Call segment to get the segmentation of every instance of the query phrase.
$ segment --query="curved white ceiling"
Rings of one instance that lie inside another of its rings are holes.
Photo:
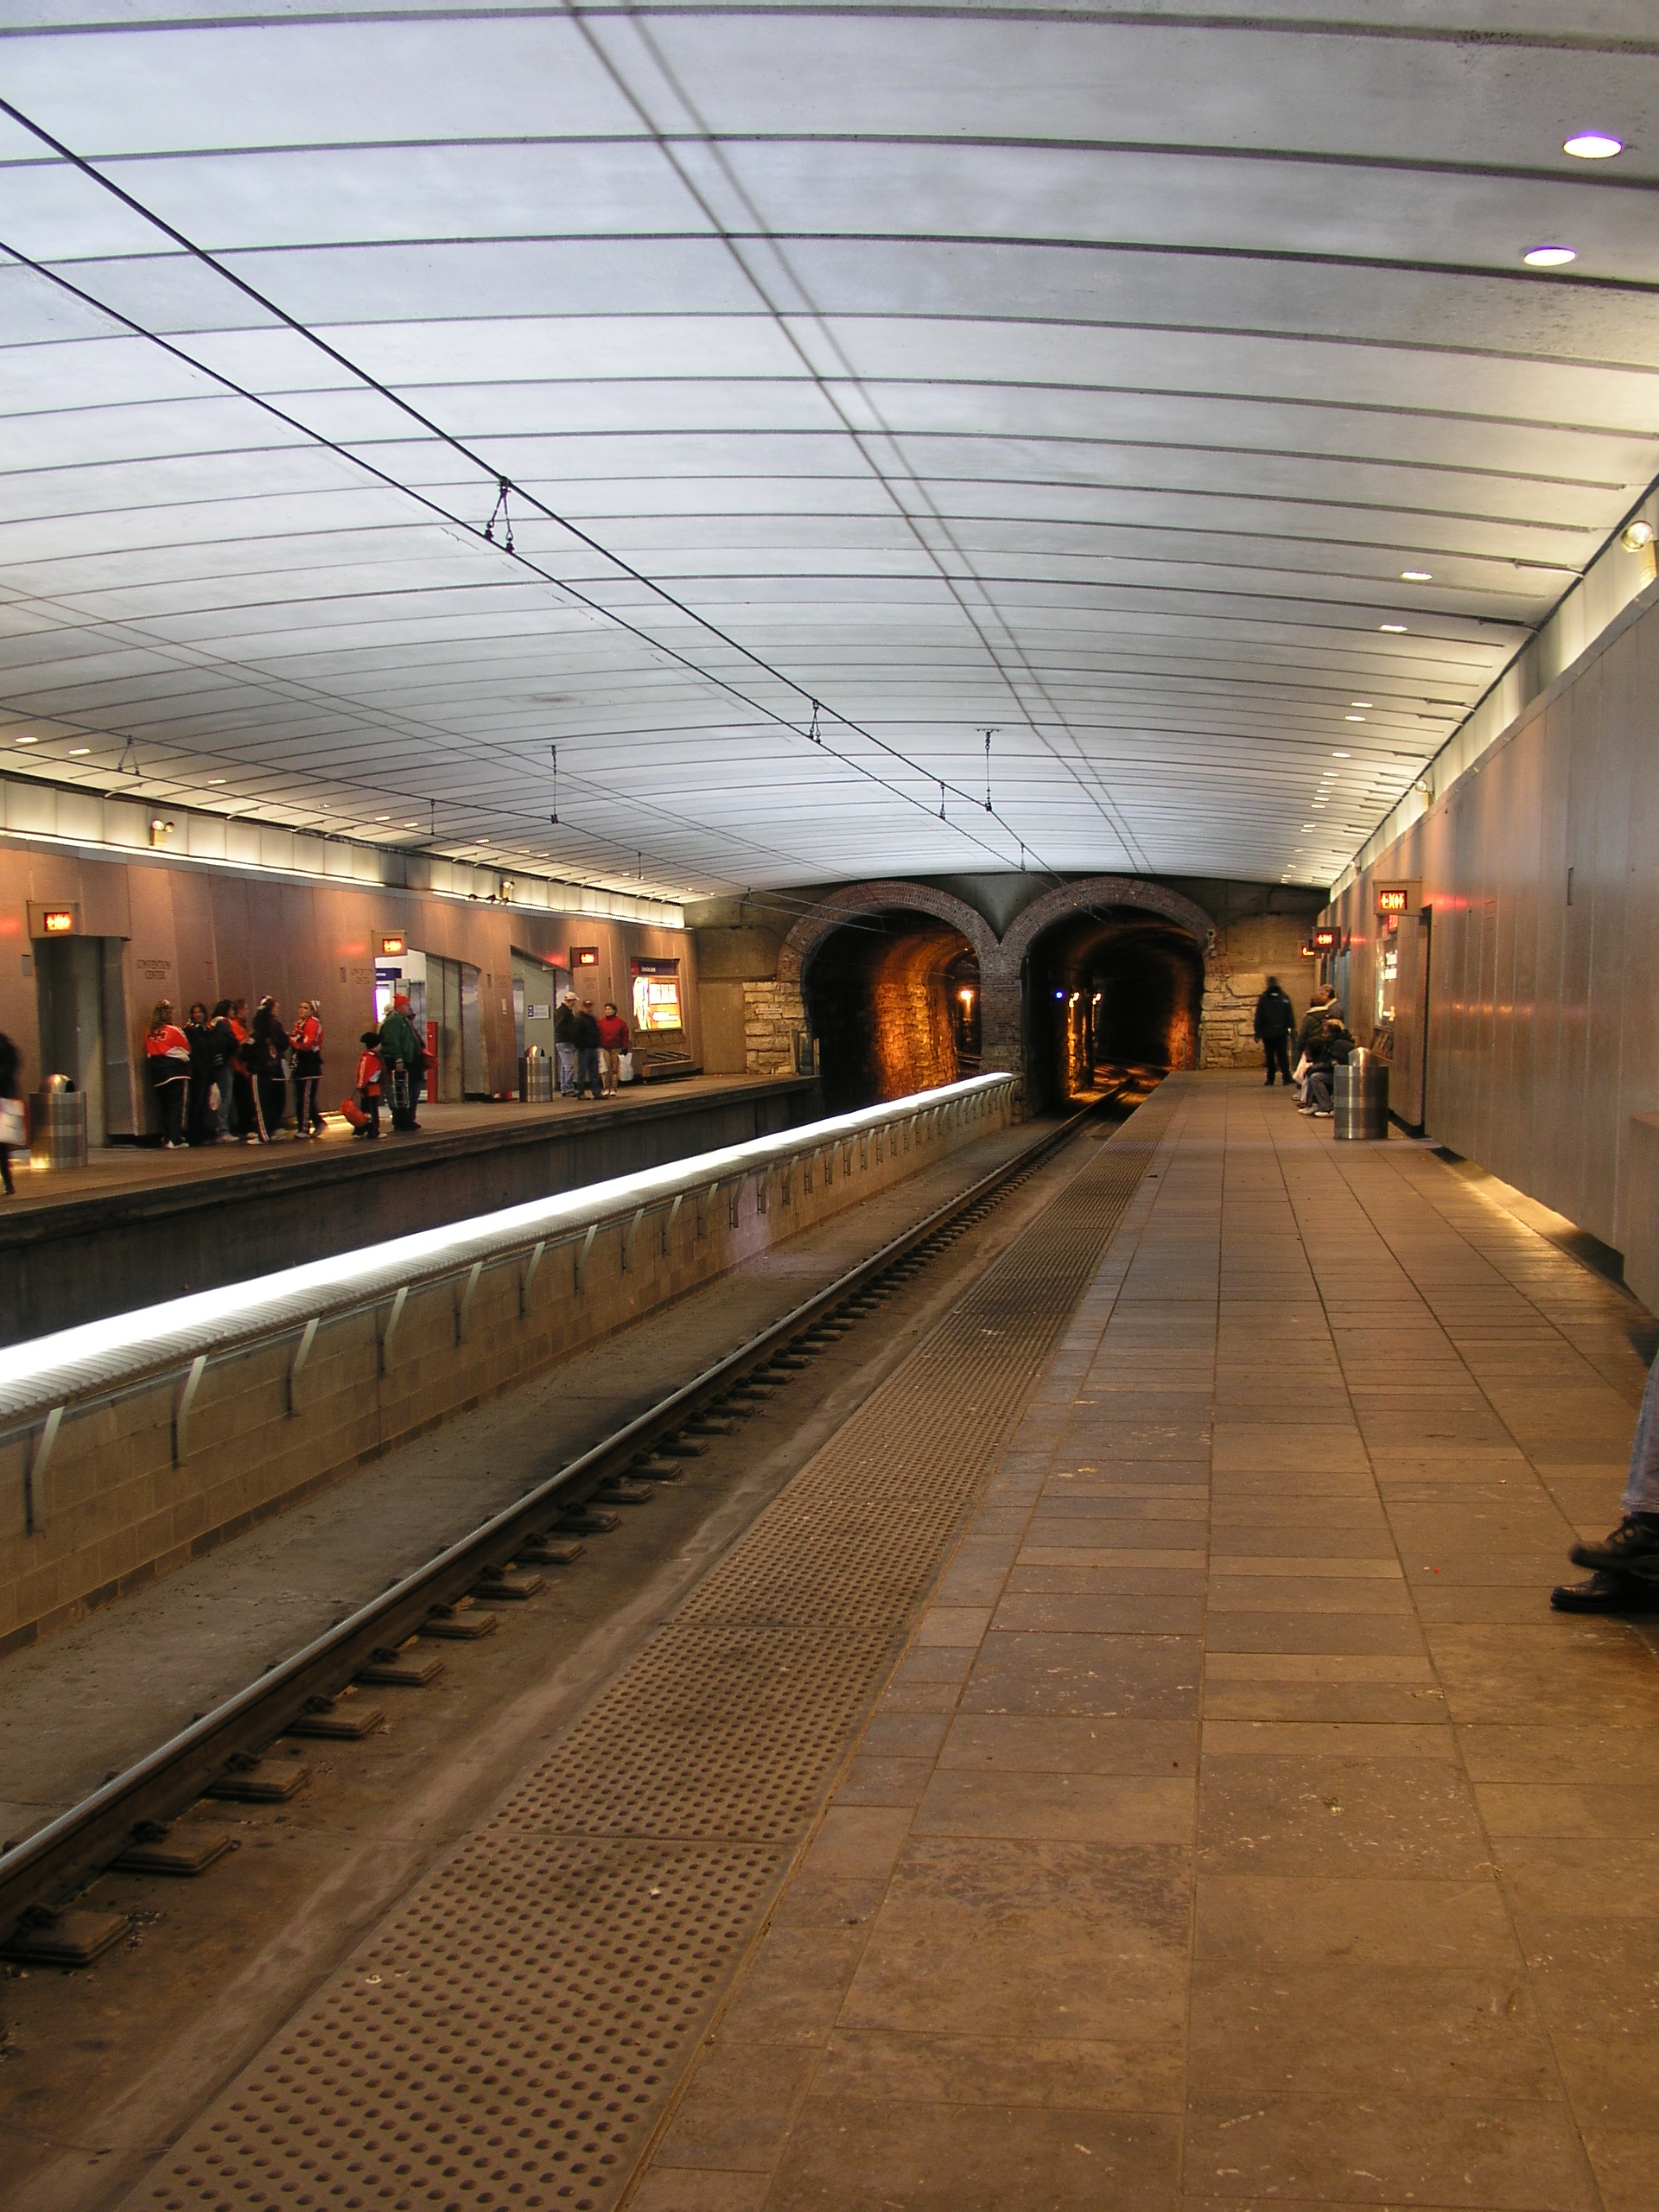
[[[1372,0],[1358,29],[1280,0],[1141,7],[290,8],[236,17],[186,0],[35,1],[0,32],[0,745],[10,767],[141,791],[664,892],[1018,864],[1327,881],[1659,474],[1659,31],[1649,0]],[[1561,141],[1592,125],[1627,141],[1614,162],[1574,162]],[[1522,256],[1546,242],[1577,249],[1570,271],[1535,272]],[[514,551],[483,537],[504,476]]]

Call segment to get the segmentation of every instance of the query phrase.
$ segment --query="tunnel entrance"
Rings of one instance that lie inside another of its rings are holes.
[[[821,1084],[826,1107],[845,1112],[950,1082],[978,1068],[980,968],[973,948],[959,931],[928,916],[894,912],[861,916],[830,932],[814,950],[802,976],[808,1023],[819,1046]]]
[[[1130,908],[1065,916],[1043,934],[1032,947],[1027,970],[1027,1090],[1033,1109],[1105,1088],[1113,1071],[1141,1068],[1165,1071],[1197,1066],[1204,983],[1203,956],[1192,937],[1171,921]]]

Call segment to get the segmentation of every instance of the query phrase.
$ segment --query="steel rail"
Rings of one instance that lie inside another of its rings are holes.
[[[291,1726],[313,1696],[335,1694],[353,1679],[377,1648],[402,1642],[439,1607],[469,1592],[486,1567],[503,1564],[555,1508],[579,1502],[610,1474],[716,1401],[823,1315],[836,1308],[961,1216],[995,1197],[1066,1143],[1110,1099],[1096,1101],[933,1210],[741,1344],[364,1604],[0,1857],[0,1939],[10,1936],[20,1914],[32,1904],[61,1905],[118,1856],[139,1821],[173,1819],[223,1774],[233,1754],[264,1751]]]

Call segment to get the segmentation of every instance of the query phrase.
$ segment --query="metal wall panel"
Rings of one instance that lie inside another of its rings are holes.
[[[1433,916],[1424,1072],[1424,1118],[1429,1135],[1480,1163],[1625,1253],[1627,1278],[1651,1302],[1659,1302],[1659,1224],[1626,1189],[1633,1116],[1659,1112],[1659,608],[1612,639],[1558,695],[1538,706],[1342,895],[1332,915],[1351,937],[1352,1008],[1370,1010],[1376,880],[1418,879]],[[1410,994],[1401,994],[1400,1021],[1411,1020]]]

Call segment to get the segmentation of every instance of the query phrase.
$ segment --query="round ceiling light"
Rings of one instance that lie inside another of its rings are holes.
[[[1564,142],[1563,151],[1572,156],[1584,160],[1597,161],[1612,158],[1624,150],[1624,142],[1609,135],[1593,130],[1576,134]]]
[[[1656,531],[1654,524],[1644,518],[1637,518],[1626,525],[1621,535],[1621,543],[1625,551],[1639,552],[1653,545],[1656,541]]]
[[[1526,251],[1522,258],[1528,266],[1537,268],[1557,268],[1573,263],[1577,257],[1576,250],[1561,245],[1540,245]]]

